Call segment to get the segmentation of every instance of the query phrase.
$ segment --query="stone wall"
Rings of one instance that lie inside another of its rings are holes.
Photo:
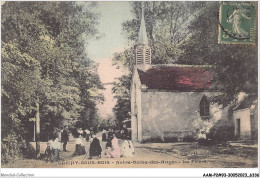
[[[210,128],[223,116],[223,112],[218,106],[214,105],[210,105],[210,110],[212,118],[208,121],[205,121],[200,118],[200,102],[201,98],[205,95],[209,100],[220,93],[214,92],[172,92],[152,90],[149,90],[141,93],[142,121],[142,135],[143,141],[148,140],[152,141],[157,139],[164,141],[170,140],[171,141],[185,141],[185,138],[196,138],[201,130],[209,131]]]

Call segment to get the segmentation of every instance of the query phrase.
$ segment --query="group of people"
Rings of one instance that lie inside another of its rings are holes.
[[[86,154],[85,147],[83,141],[85,137],[86,142],[92,141],[95,136],[93,129],[88,130],[84,130],[84,132],[82,128],[77,128],[77,131],[75,135],[75,150],[72,156],[77,156],[84,155]]]
[[[54,133],[54,134],[48,136],[48,138],[47,147],[45,151],[46,161],[49,162],[49,161],[51,162],[60,160],[60,156],[61,146],[63,143],[63,151],[65,152],[67,151],[66,147],[69,140],[69,136],[68,134],[67,127],[62,130],[58,130],[60,131]]]
[[[121,156],[126,157],[132,157],[134,154],[134,150],[133,143],[129,139],[128,135],[129,135],[127,130],[124,125],[120,132],[116,134],[111,128],[109,131],[103,130],[102,137],[102,141],[106,142],[105,149],[105,156],[108,158],[117,158]],[[73,156],[89,155],[88,159],[92,159],[94,157],[101,158],[102,148],[99,140],[93,130],[93,129],[88,130],[84,130],[81,128],[77,128],[75,136],[75,150],[72,155]],[[65,129],[61,130],[56,134],[54,134],[54,137],[48,141],[47,146],[45,153],[46,157],[47,157],[47,161],[56,161],[60,160],[61,144],[63,144],[63,151],[65,152],[67,151],[66,147],[69,139],[68,131],[66,127]],[[88,149],[87,153],[84,145],[84,139],[86,142],[90,142],[89,151]],[[121,148],[119,144],[119,140],[118,137],[122,139]]]
[[[88,153],[89,153],[89,159],[92,159],[92,157],[96,156],[99,158],[101,158],[102,148],[100,144],[100,142],[93,130],[92,128],[89,130],[83,130],[82,128],[78,128],[76,133],[75,136],[76,137],[75,142],[75,150],[72,156],[77,156],[84,155],[88,152],[85,151],[84,140],[84,138],[86,142],[91,142],[90,145]],[[115,156],[119,154],[120,157],[120,148],[118,153],[119,144],[118,146],[118,140],[114,139],[113,144],[112,146],[113,133],[111,128],[110,130],[109,128],[108,137],[106,136],[106,132],[107,131],[103,130],[102,139],[102,141],[107,141],[106,148],[106,155],[111,155]]]
[[[91,142],[91,144],[96,136],[94,132],[93,128],[89,128],[91,129],[89,131],[88,129],[84,130],[81,128],[77,128],[76,134],[74,135],[75,137],[75,150],[72,156],[76,156],[85,155],[86,153],[84,143],[84,139],[87,142]]]
[[[105,130],[103,130],[102,137],[102,141],[106,141],[105,152],[106,157],[109,158],[117,158],[122,156],[123,157],[133,157],[134,153],[134,148],[133,144],[129,139],[129,134],[125,124],[123,127],[118,136],[111,128],[108,132],[107,135]],[[93,156],[98,156],[100,159],[102,150],[98,138],[95,137],[91,143],[90,145],[89,154],[89,159],[92,159]],[[120,147],[118,138],[117,138],[119,135],[123,142]]]
[[[103,141],[107,140],[105,152],[106,157],[111,158],[116,158],[121,156],[120,152],[120,148],[118,138],[117,138],[115,133],[114,133],[110,130],[108,133],[108,135],[106,139],[106,134],[103,130],[102,138],[102,142]],[[99,139],[94,134],[94,138],[90,145],[89,152],[89,159],[92,159],[92,157],[96,156],[99,158],[101,158],[101,154],[102,150]]]

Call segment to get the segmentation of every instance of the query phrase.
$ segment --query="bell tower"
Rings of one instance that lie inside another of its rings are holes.
[[[136,67],[139,69],[143,70],[147,70],[148,68],[151,64],[151,49],[148,44],[148,41],[146,29],[144,17],[144,4],[142,1],[142,14],[140,28],[139,32],[138,41],[136,48]]]

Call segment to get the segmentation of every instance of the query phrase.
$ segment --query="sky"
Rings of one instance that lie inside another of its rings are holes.
[[[128,42],[122,33],[122,22],[126,21],[132,17],[130,2],[98,2],[98,8],[95,10],[100,13],[101,13],[100,22],[98,29],[103,36],[101,39],[97,40],[90,41],[87,49],[88,57],[96,61],[99,65],[98,71],[100,78],[101,82],[105,84],[113,82],[116,78],[121,76],[127,73],[127,71],[118,70],[115,66],[112,66],[112,58],[114,53],[122,51],[128,46]],[[111,115],[113,115],[112,109],[116,103],[116,101],[113,97],[112,90],[112,85],[105,85],[106,90],[104,92],[105,100],[104,105],[98,104],[99,113],[101,117],[106,118]]]
[[[128,2],[98,2],[98,7],[96,11],[101,13],[100,22],[100,23],[98,27],[99,32],[104,36],[101,39],[97,40],[90,41],[90,43],[87,48],[88,56],[89,57],[99,62],[99,61],[104,59],[105,58],[112,58],[113,53],[119,50],[121,50],[121,51],[128,45],[127,40],[122,34],[122,23],[126,20],[131,19],[132,16],[130,3]]]

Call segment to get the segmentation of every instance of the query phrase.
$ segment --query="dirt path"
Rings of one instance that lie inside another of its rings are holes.
[[[137,168],[141,167],[144,168],[148,167],[183,168],[219,168],[223,167],[227,168],[248,167],[248,168],[257,167],[257,148],[230,147],[218,145],[210,146],[200,146],[196,143],[146,143],[147,144],[134,143],[135,147],[135,156],[132,158],[106,158],[104,154],[105,146],[106,142],[101,142],[102,150],[102,158],[89,160],[87,155],[72,157],[75,147],[74,140],[70,140],[67,146],[68,152],[61,152],[60,156],[62,161],[51,163],[47,163],[41,160],[18,160],[14,163],[10,163],[6,165],[2,165],[2,167],[19,168],[59,168],[63,167],[70,168],[91,168],[98,167],[109,168],[113,167],[124,168],[128,167]],[[43,153],[46,147],[46,143],[41,143],[41,153]],[[85,141],[84,144],[87,152],[88,151],[90,143]],[[101,141],[101,134],[97,136]]]

